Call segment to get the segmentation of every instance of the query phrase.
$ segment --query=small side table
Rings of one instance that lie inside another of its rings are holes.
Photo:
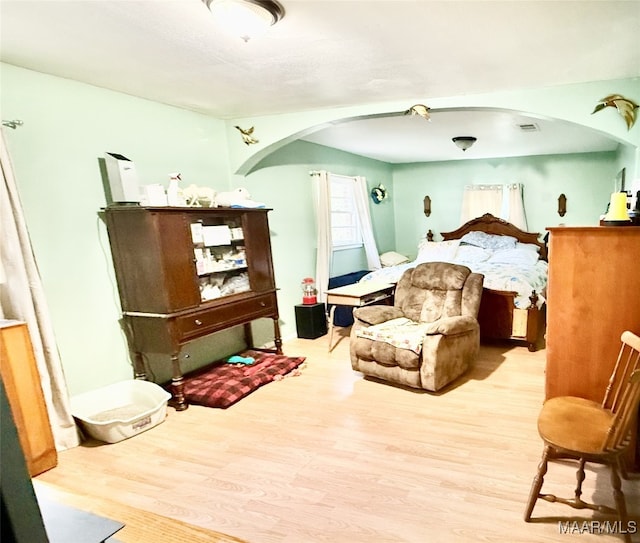
[[[360,307],[386,301],[388,302],[392,300],[395,288],[395,284],[385,283],[380,283],[372,281],[364,281],[366,282],[347,285],[326,291],[328,305],[333,304],[329,312],[328,320],[329,334],[329,353],[333,348],[333,335],[335,306],[338,305],[356,307]]]
[[[324,303],[317,303],[315,304],[301,304],[295,306],[295,313],[297,333],[299,338],[314,339],[327,334],[327,323],[326,312]]]

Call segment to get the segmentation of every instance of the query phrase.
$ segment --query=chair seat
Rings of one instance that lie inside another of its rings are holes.
[[[430,262],[420,264],[405,271],[398,282],[394,294],[394,303],[392,307],[375,304],[353,309],[354,323],[350,336],[350,356],[352,368],[368,376],[392,382],[404,386],[432,391],[440,390],[467,371],[479,352],[480,334],[477,318],[483,289],[483,275],[474,273],[467,267],[444,262]]]
[[[602,513],[613,513],[617,515],[621,531],[626,543],[632,543],[631,534],[636,532],[628,529],[635,524],[629,523],[620,474],[625,476],[624,457],[628,450],[630,436],[640,401],[640,338],[628,330],[621,334],[621,347],[611,375],[606,385],[601,404],[584,398],[565,396],[551,398],[544,403],[538,419],[538,431],[545,444],[541,460],[532,484],[524,516],[525,522],[530,522],[533,510],[538,499],[553,503],[560,503],[579,510],[588,509]],[[577,460],[576,485],[573,498],[559,497],[553,494],[541,492],[549,462],[561,458]],[[582,499],[582,484],[586,477],[585,466],[587,462],[605,464],[609,469],[611,487],[615,504],[615,509],[601,503],[588,503]]]
[[[603,409],[599,403],[578,397],[564,396],[549,399],[544,403],[538,419],[538,430],[542,439],[555,448],[561,449],[569,452],[574,451],[584,454],[598,454],[602,453],[608,430],[611,426],[613,415],[609,410]]]
[[[362,337],[377,341],[382,341],[398,348],[407,349],[412,351],[417,354],[420,354],[425,334],[431,323],[418,323],[404,317],[399,317],[376,325],[360,328],[356,333],[357,337]]]

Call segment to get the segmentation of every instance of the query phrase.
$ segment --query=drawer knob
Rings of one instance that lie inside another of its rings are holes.
[[[199,326],[202,325],[202,321],[198,319],[195,319],[195,324]]]
[[[266,307],[266,304],[263,300],[261,303],[260,301],[260,306],[262,307]]]

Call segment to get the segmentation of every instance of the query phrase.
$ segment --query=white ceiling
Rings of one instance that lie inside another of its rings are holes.
[[[374,0],[346,1],[282,0],[286,13],[284,19],[262,36],[246,43],[218,29],[202,0],[0,0],[0,58],[3,62],[227,119],[401,100],[411,97],[442,97],[640,76],[640,1],[542,1]],[[468,115],[437,111],[429,124],[420,117],[398,116],[340,124],[306,138],[313,141],[393,162],[500,156],[517,156],[526,148],[526,154],[602,150],[616,145],[603,138],[581,140],[584,130],[568,134],[557,132],[557,123],[498,112],[494,117],[481,110]],[[453,134],[478,136],[477,144],[464,154],[449,141]],[[541,132],[522,134],[511,128],[522,121],[538,123]],[[576,142],[577,150],[558,146],[558,142]],[[547,147],[535,147],[535,139]]]
[[[604,134],[572,123],[529,116],[506,110],[474,109],[432,110],[429,122],[419,116],[389,116],[351,121],[325,128],[305,137],[305,140],[391,163],[403,163],[508,157],[605,151],[614,151],[619,143]],[[474,136],[478,141],[468,150],[462,152],[451,140],[457,136]],[[534,128],[529,130],[522,129],[521,125]]]

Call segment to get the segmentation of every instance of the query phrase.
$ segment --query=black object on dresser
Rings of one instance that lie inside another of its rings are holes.
[[[236,325],[243,325],[248,347],[253,347],[251,321],[265,317],[273,319],[275,352],[282,355],[278,311],[267,214],[268,209],[115,206],[105,208],[105,215],[129,347],[133,354],[135,378],[147,378],[142,353],[170,354],[172,363],[172,403],[179,411],[187,408],[183,392],[183,378],[178,357],[182,346],[188,342]]]

